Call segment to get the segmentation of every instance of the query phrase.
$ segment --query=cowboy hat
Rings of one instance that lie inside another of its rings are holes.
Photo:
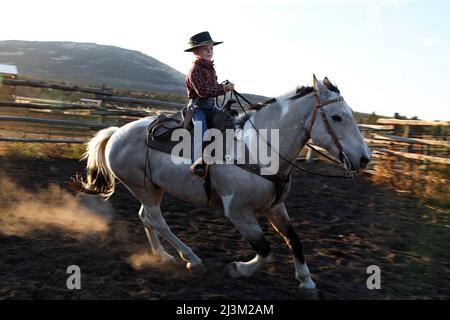
[[[206,45],[211,44],[214,46],[222,43],[224,42],[214,42],[211,37],[209,33],[210,32],[205,31],[197,34],[193,36],[189,39],[189,43],[191,47],[183,51],[187,52],[191,52],[195,49],[202,46]]]

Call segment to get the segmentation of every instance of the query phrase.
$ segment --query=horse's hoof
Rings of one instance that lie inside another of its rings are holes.
[[[309,280],[305,280],[298,286],[302,289],[309,290],[315,290],[316,288],[316,286],[313,280],[311,279],[307,279]]]
[[[311,300],[315,300],[320,299],[319,291],[316,287],[314,283],[310,284],[311,283],[302,283],[299,285],[300,291],[302,294],[303,299]]]
[[[231,262],[227,267],[228,272],[231,277],[233,278],[237,278],[243,276],[241,272],[238,270],[238,266],[237,262]]]
[[[207,269],[206,268],[202,262],[195,264],[195,265],[189,262],[186,265],[186,267],[190,273],[195,274],[201,275],[206,273]]]

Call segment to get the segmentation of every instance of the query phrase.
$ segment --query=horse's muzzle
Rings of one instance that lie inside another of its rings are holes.
[[[369,159],[365,156],[364,155],[360,157],[360,167],[361,169],[365,169],[370,161],[370,159]]]

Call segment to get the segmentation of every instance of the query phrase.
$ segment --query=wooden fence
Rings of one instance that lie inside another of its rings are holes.
[[[450,146],[450,121],[428,121],[392,119],[382,118],[378,120],[378,125],[360,125],[367,142],[374,152],[375,158],[383,155],[394,156],[399,158],[422,161],[426,163],[450,164],[449,154]]]
[[[84,87],[65,84],[50,83],[36,80],[2,79],[4,85],[38,87],[66,91],[75,91],[93,95],[102,103],[89,105],[84,102],[69,102],[54,101],[50,103],[41,99],[28,98],[23,102],[0,101],[0,141],[8,141],[70,143],[81,143],[89,139],[95,131],[110,126],[120,126],[142,117],[163,113],[171,113],[180,108],[182,104],[168,101],[142,99],[113,95],[113,90],[105,88]],[[417,161],[423,164],[435,163],[445,165],[450,165],[449,152],[450,121],[428,121],[391,119],[383,118],[378,120],[378,124],[359,124],[360,129],[373,152],[375,159],[381,159],[392,158]],[[314,152],[308,150],[303,153],[303,159],[310,160],[314,159]]]
[[[120,126],[136,119],[162,113],[172,113],[181,107],[182,103],[152,99],[144,99],[125,96],[115,96],[112,89],[89,87],[57,83],[51,83],[37,80],[1,79],[1,84],[11,86],[22,86],[55,90],[66,92],[80,92],[90,96],[87,98],[82,98],[75,102],[65,102],[61,101],[27,97],[17,97],[11,101],[0,101],[0,141],[15,142],[41,142],[64,143],[79,143],[86,142],[97,130],[110,126]],[[94,95],[94,100],[90,97]]]
[[[431,121],[388,119],[378,119],[378,124],[371,126],[364,125],[360,126],[368,144],[371,148],[374,159],[368,172],[372,174],[372,180],[376,183],[390,184],[398,191],[414,194],[426,202],[441,205],[446,207],[450,206],[450,173],[449,169],[450,161],[449,153],[450,147],[450,121]]]

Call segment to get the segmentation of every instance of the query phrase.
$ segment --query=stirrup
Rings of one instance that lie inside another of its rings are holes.
[[[190,167],[190,172],[194,175],[196,175],[202,178],[203,178],[207,175],[208,169],[208,164],[206,164],[203,160],[203,158],[198,158]]]

